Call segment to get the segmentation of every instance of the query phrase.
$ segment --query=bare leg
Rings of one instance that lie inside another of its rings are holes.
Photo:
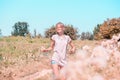
[[[60,80],[66,80],[65,73],[63,72],[60,77],[61,77]],[[61,70],[65,67],[59,65],[59,69]]]
[[[52,68],[54,76],[55,76],[54,79],[57,80],[66,80],[65,75],[63,73],[60,77],[60,70],[64,67],[57,64],[52,64]]]
[[[59,76],[59,66],[56,64],[52,64],[53,73],[55,77],[55,80],[58,80]]]

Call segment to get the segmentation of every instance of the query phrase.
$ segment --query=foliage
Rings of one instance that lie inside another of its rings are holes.
[[[1,29],[0,28],[0,38],[2,35]]]
[[[98,33],[100,28],[101,24],[97,24],[97,25],[94,29],[93,33],[94,35]]]
[[[111,39],[113,35],[115,35],[117,34],[120,33],[120,18],[107,19],[106,21],[104,21],[105,22],[97,27],[97,29],[96,28],[94,29],[94,39],[98,40],[98,39]],[[95,32],[95,31],[97,31]],[[97,30],[98,29],[98,30]]]
[[[34,37],[36,37],[36,33],[37,33],[35,28],[34,31]]]
[[[77,29],[72,26],[74,25],[65,25],[65,31],[64,32],[65,34],[70,36],[71,38],[71,39],[75,40],[79,37]],[[53,26],[45,31],[45,37],[48,38],[52,37],[53,34],[56,34],[55,26],[53,24]]]
[[[29,33],[28,27],[29,27],[28,23],[26,22],[18,22],[14,24],[13,28],[13,32],[11,33],[13,37],[14,36],[24,36]]]
[[[52,35],[56,34],[55,26],[53,24],[53,26],[45,31],[45,37],[48,38],[52,37]]]
[[[39,34],[35,36],[38,38],[42,38],[42,35],[39,33]]]
[[[65,28],[65,34],[70,36],[71,38],[71,39],[75,40],[79,37],[78,30],[78,29],[73,27],[73,25],[66,25]]]
[[[81,35],[80,39],[83,40],[87,40],[85,39],[89,40],[93,40],[93,34],[89,32],[82,32]]]

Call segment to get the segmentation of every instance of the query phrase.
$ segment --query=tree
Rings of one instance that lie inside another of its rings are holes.
[[[1,29],[0,28],[0,38],[2,35]]]
[[[34,29],[34,37],[36,37],[36,29]]]
[[[101,24],[96,24],[98,25],[94,28],[93,33],[94,35],[98,33],[100,28]]]
[[[11,33],[13,37],[14,36],[24,36],[29,33],[28,27],[29,27],[28,23],[26,22],[18,22],[14,24],[13,28],[13,32]]]
[[[94,39],[96,39],[97,38],[99,34],[98,34],[100,31],[100,26],[103,24],[96,24],[98,25],[94,28],[93,33]]]
[[[53,24],[53,26],[46,30],[45,33],[45,37],[48,38],[52,37],[52,35],[56,34],[55,26]]]
[[[94,33],[94,38],[97,39],[111,39],[113,35],[118,35],[116,34],[120,33],[120,18],[114,18],[112,19],[108,19],[105,21],[104,22],[104,23],[99,26],[99,30],[95,35]]]
[[[78,33],[78,29],[74,27],[72,26],[74,25],[65,25],[65,34],[70,36],[71,38],[71,39],[75,40],[79,38],[80,35]]]
[[[85,38],[85,32],[82,32],[81,35],[81,40],[84,40]]]
[[[82,32],[81,34],[81,38],[79,39],[83,40],[87,40],[85,39],[89,40],[93,40],[93,34],[89,32]]]
[[[79,29],[74,28],[73,25],[65,25],[65,31],[64,32],[65,34],[70,36],[72,38],[70,39],[76,40],[79,36],[78,31],[77,30]],[[52,37],[52,35],[56,34],[55,26],[53,24],[53,26],[46,30],[45,33],[45,37],[48,38]]]

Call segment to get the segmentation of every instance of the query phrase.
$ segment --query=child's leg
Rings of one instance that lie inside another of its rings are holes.
[[[59,70],[61,70],[60,77],[61,77],[60,80],[66,80],[66,78],[65,74],[63,70],[64,67],[59,65]]]
[[[52,68],[54,76],[54,78],[55,80],[59,78],[59,68],[57,64],[52,64]]]
[[[57,80],[66,80],[65,75],[65,73],[61,74],[60,75],[60,70],[64,69],[63,68],[63,66],[59,65],[58,65],[56,61],[53,60],[51,61],[53,73],[54,75],[54,79]]]
[[[57,64],[52,64],[52,67],[55,78],[53,79],[58,80],[66,80],[66,78],[64,74],[63,73],[60,77],[60,74],[59,69],[60,71],[63,67],[64,66],[60,66]]]

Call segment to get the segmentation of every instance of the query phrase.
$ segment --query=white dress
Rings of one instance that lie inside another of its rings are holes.
[[[67,46],[68,44],[71,40],[71,38],[67,35],[62,36],[62,37],[57,34],[56,34],[52,36],[52,40],[56,41],[55,42],[54,51],[54,53],[52,57],[52,61],[55,61],[58,65],[63,66],[66,64],[66,60]]]

